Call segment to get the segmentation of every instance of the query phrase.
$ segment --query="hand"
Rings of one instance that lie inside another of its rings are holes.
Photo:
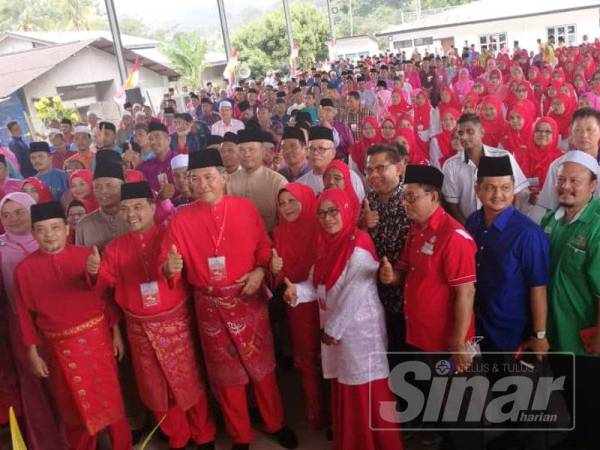
[[[297,302],[297,288],[287,277],[283,279],[286,286],[286,290],[285,290],[283,295],[283,299],[287,304],[291,306],[295,306]]]
[[[31,346],[29,349],[29,358],[31,366],[32,372],[33,370],[34,375],[40,378],[45,378],[49,377],[49,371],[47,365],[43,359],[38,354],[36,346]]]
[[[96,275],[98,274],[101,261],[101,258],[98,250],[96,246],[93,246],[93,251],[88,257],[86,263],[86,268],[87,272],[91,275]]]
[[[321,330],[321,340],[325,345],[330,346],[338,345],[340,341],[330,336],[323,330]]]
[[[181,273],[184,264],[182,256],[178,252],[177,247],[173,244],[167,255],[167,260],[163,266],[163,270],[167,278],[171,278],[177,274]]]
[[[537,200],[540,192],[536,189],[530,188],[530,192],[528,201],[530,205],[535,205],[537,204]]]
[[[522,346],[523,350],[529,350],[535,353],[538,360],[541,361],[544,357],[548,351],[550,347],[548,340],[546,338],[542,339],[538,339],[534,337],[529,338]]]
[[[161,181],[160,182],[160,189],[158,195],[161,200],[171,199],[175,194],[176,193],[176,189],[174,185],[167,182]]]
[[[461,373],[465,371],[472,365],[473,359],[473,354],[466,351],[465,344],[464,344],[451,348],[451,352],[453,352],[452,357],[456,373]]]
[[[379,281],[383,284],[388,285],[393,283],[395,278],[393,268],[387,257],[383,256],[379,270]]]
[[[372,211],[370,208],[369,202],[366,197],[363,203],[364,210],[364,220],[366,225],[368,229],[374,228],[378,225],[379,221],[379,215],[377,211]]]
[[[272,257],[270,263],[270,269],[273,275],[277,275],[283,268],[283,260],[277,253],[276,249],[274,247],[272,250]]]
[[[118,361],[122,361],[125,351],[124,344],[120,330],[116,323],[112,328],[112,340],[114,352],[114,356],[116,357]]]
[[[264,278],[265,273],[264,269],[258,267],[252,271],[247,273],[238,279],[237,278],[236,283],[245,285],[244,286],[241,292],[241,295],[252,295],[256,293],[260,287],[262,282]]]
[[[135,169],[140,163],[140,157],[138,153],[131,149],[127,149],[123,154],[123,160],[125,165],[127,169]]]

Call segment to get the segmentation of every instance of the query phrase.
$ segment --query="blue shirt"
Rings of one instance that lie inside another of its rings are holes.
[[[541,228],[527,217],[510,206],[497,217],[488,229],[485,224],[483,210],[478,210],[469,216],[465,227],[474,238],[478,248],[476,256],[477,266],[477,279],[475,301],[475,313],[477,334],[484,336],[483,347],[493,351],[514,351],[533,333],[530,303],[530,287],[549,285],[549,242]]]
[[[47,185],[51,192],[55,200],[60,201],[63,194],[68,188],[68,182],[67,177],[65,172],[61,170],[55,168],[51,168],[47,173],[43,174],[38,174],[34,176],[40,179]]]
[[[31,163],[29,155],[29,148],[28,144],[23,141],[22,137],[13,137],[9,142],[8,146],[10,150],[14,153],[18,161],[20,168],[21,175],[26,178],[36,175],[36,172]]]

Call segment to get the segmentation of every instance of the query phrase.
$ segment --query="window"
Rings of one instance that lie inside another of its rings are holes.
[[[507,33],[492,33],[494,34],[480,35],[480,45],[481,49],[487,48],[488,50],[496,52],[500,50],[504,44],[505,46],[507,42]]]
[[[393,44],[393,45],[395,49],[401,49],[408,48],[412,47],[412,39],[408,39],[406,40],[395,41]]]
[[[414,41],[414,45],[415,47],[420,46],[432,45],[433,43],[433,38],[431,37],[427,37],[423,38],[415,38]]]
[[[560,37],[564,38],[566,45],[570,45],[575,44],[576,40],[576,25],[559,25],[547,28],[547,37],[554,36],[556,45]]]

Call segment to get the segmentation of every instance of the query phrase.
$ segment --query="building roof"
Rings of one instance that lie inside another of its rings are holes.
[[[8,54],[0,55],[0,98],[6,97],[26,85],[85,48],[92,47],[105,51],[114,55],[113,43],[105,39],[100,38],[83,41],[45,46]],[[178,77],[177,72],[163,65],[140,56],[140,62],[143,67],[173,79]],[[124,48],[124,56],[126,60],[132,63],[138,55],[130,50]]]
[[[419,20],[409,22],[399,25],[391,26],[377,33],[376,36],[381,36],[432,29],[444,28],[461,25],[540,15],[555,12],[563,12],[600,6],[600,2],[596,0],[554,0],[534,1],[512,0],[479,0],[445,10],[439,13],[424,17]]]
[[[112,35],[110,31],[106,30],[97,30],[95,31],[67,31],[45,32],[21,31],[9,31],[0,36],[0,40],[7,36],[19,37],[47,44],[61,44],[79,41],[85,41],[93,39],[103,38],[112,42]],[[121,34],[121,39],[123,46],[132,49],[138,47],[155,47],[159,44],[158,41],[141,37],[124,34]]]
[[[377,43],[377,40],[372,36],[368,34],[363,34],[361,35],[356,35],[343,37],[339,37],[335,39],[336,43],[341,43],[339,42],[348,43],[353,43],[351,42],[356,41],[360,42],[369,40],[374,42]],[[331,43],[331,39],[330,39],[326,41],[329,45]]]

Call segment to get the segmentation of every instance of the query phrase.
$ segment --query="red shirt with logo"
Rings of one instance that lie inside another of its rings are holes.
[[[440,207],[433,213],[425,227],[412,223],[402,254],[395,267],[406,272],[404,291],[404,310],[406,321],[406,340],[409,345],[425,351],[440,352],[448,352],[455,324],[455,287],[463,284],[476,282],[475,242],[465,229]],[[472,318],[466,340],[474,336],[474,318]]]

